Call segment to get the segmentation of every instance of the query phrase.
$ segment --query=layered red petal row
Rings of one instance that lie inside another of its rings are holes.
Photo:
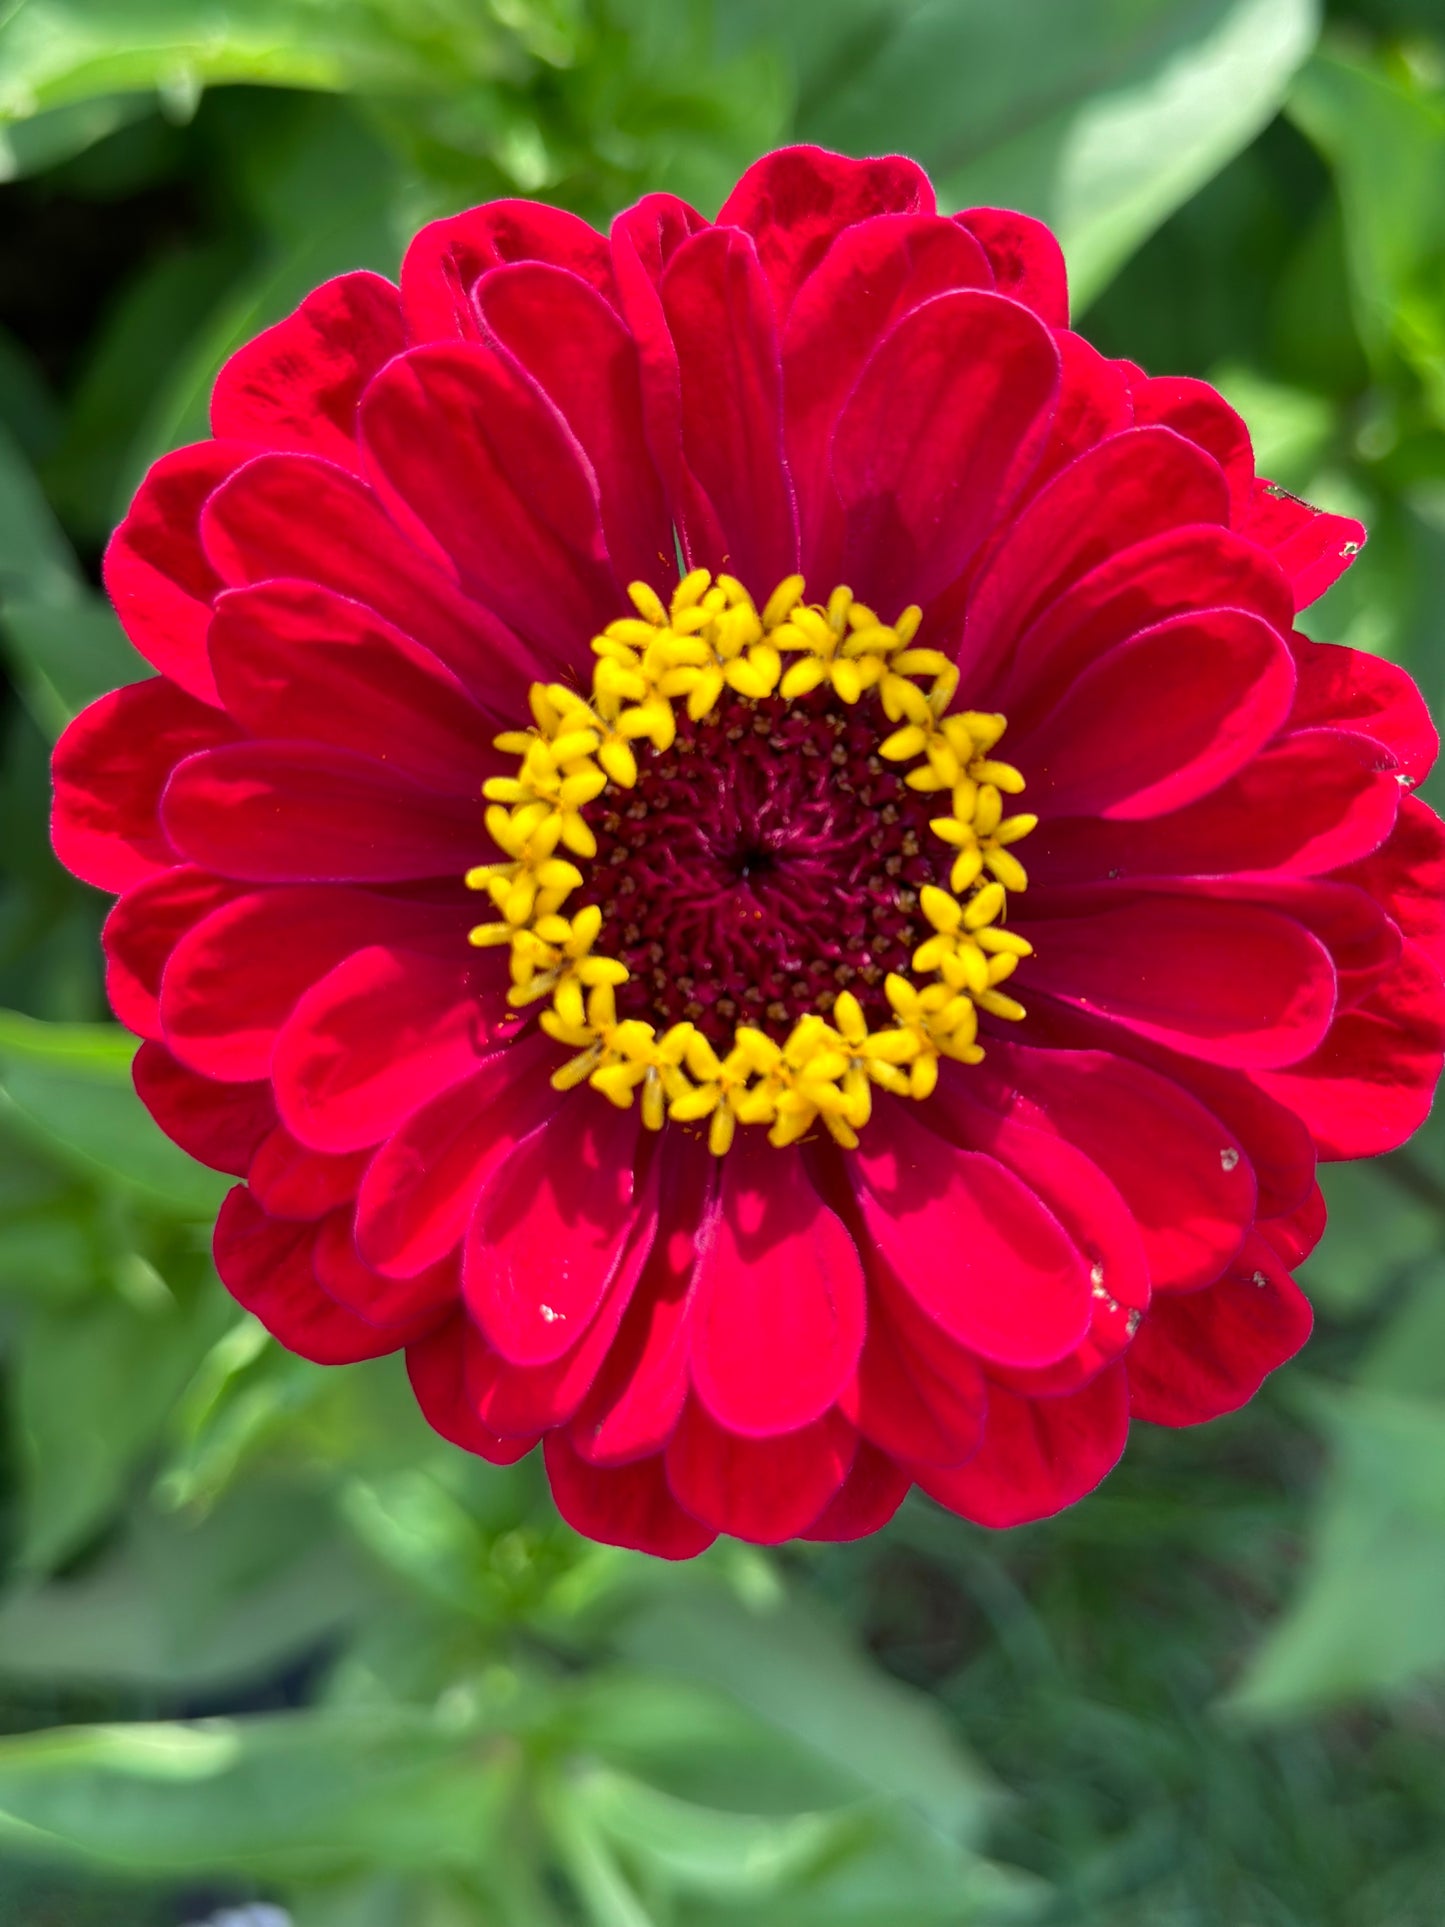
[[[725,1532],[760,1541],[867,1533],[915,1483],[968,1518],[999,1526],[1046,1514],[1089,1490],[1119,1457],[1131,1416],[1185,1425],[1237,1407],[1306,1337],[1310,1313],[1289,1272],[1321,1231],[1315,1162],[1397,1145],[1425,1115],[1445,1044],[1445,841],[1412,790],[1434,757],[1436,736],[1410,679],[1388,664],[1296,635],[1292,617],[1342,570],[1363,532],[1258,480],[1244,424],[1210,388],[1105,360],[1069,329],[1062,257],[1040,224],[992,209],[942,219],[917,167],[793,149],[756,165],[712,224],[669,195],[648,196],[601,236],[573,216],[531,203],[495,203],[424,230],[393,285],[363,272],[332,281],[226,365],[214,392],[214,439],[158,462],[109,551],[106,579],[129,636],[160,674],[85,711],[57,750],[56,849],[75,872],[121,897],[105,931],[112,1003],[143,1043],[136,1083],[159,1123],[194,1155],[241,1178],[218,1222],[215,1256],[230,1291],[294,1351],[330,1363],[405,1349],[418,1400],[438,1432],[499,1461],[542,1439],[561,1511],[594,1537],[684,1556]],[[1036,948],[1018,983],[1029,1012],[923,1106],[881,1098],[858,1152],[743,1141],[721,1162],[675,1125],[656,1137],[591,1093],[554,1093],[555,1046],[508,1021],[499,953],[469,951],[462,871],[485,856],[478,792],[534,678],[585,678],[591,635],[624,610],[627,582],[675,583],[675,535],[687,563],[736,572],[759,598],[797,568],[819,595],[840,581],[885,610],[921,601],[927,641],[956,655],[968,706],[1002,710],[1040,822],[1015,922]]]

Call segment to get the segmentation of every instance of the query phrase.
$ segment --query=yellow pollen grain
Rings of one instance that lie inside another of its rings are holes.
[[[620,1109],[638,1102],[645,1127],[706,1123],[712,1153],[725,1155],[740,1128],[764,1128],[775,1147],[800,1141],[820,1123],[837,1143],[852,1148],[870,1117],[874,1088],[922,1101],[936,1088],[941,1060],[977,1063],[978,1012],[1017,1021],[1025,1009],[1003,988],[1033,948],[1006,926],[1008,896],[1025,890],[1028,876],[1012,848],[1037,826],[1035,815],[1004,813],[1004,799],[1024,791],[1021,773],[993,755],[1007,724],[1002,714],[949,710],[960,672],[940,651],[914,646],[922,615],[914,605],[889,625],[840,585],[822,605],[805,603],[803,577],[786,577],[759,610],[736,578],[696,568],[682,579],[668,603],[642,581],[628,587],[633,610],[593,640],[595,667],[590,698],[557,683],[531,686],[532,729],[504,732],[495,746],[519,759],[516,775],[488,779],[484,822],[501,856],[466,873],[467,886],[487,895],[499,917],[470,931],[474,946],[509,948],[509,1002],[518,1010],[546,1001],[538,1019],[546,1034],[576,1053],[552,1075],[559,1091],[588,1084]],[[610,788],[626,792],[639,780],[635,743],[671,748],[679,702],[695,724],[712,712],[728,688],[747,698],[792,701],[825,687],[848,706],[875,699],[888,725],[877,753],[906,769],[906,784],[949,801],[929,825],[951,863],[948,887],[925,885],[918,902],[932,932],[911,954],[911,977],[893,972],[884,985],[891,1020],[872,1030],[858,998],[843,990],[828,1015],[805,1014],[782,1041],[742,1024],[724,1053],[687,1021],[665,1028],[617,1014],[616,991],[630,976],[625,964],[596,950],[603,918],[596,904],[566,915],[566,902],[585,879],[570,856],[588,860],[598,848],[582,810]]]

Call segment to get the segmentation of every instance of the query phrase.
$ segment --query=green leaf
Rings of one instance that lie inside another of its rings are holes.
[[[140,1462],[157,1448],[172,1406],[210,1340],[218,1314],[215,1301],[201,1295],[181,1304],[161,1287],[145,1310],[119,1297],[102,1298],[76,1308],[36,1309],[27,1320],[21,1339],[15,1382],[19,1425],[29,1469],[24,1488],[23,1529],[18,1564],[29,1572],[46,1572],[81,1545],[119,1502]]]
[[[3,624],[8,651],[32,714],[51,739],[57,737],[75,714],[97,697],[118,686],[152,676],[153,670],[130,645],[109,605],[98,597],[87,597],[71,606],[13,603],[4,611]]]
[[[140,1507],[121,1541],[78,1575],[15,1592],[0,1609],[0,1672],[14,1679],[92,1689],[125,1685],[173,1694],[235,1686],[275,1671],[351,1622],[369,1595],[345,1544],[338,1539],[324,1504],[305,1493],[260,1481],[198,1524]]]
[[[163,1136],[133,1092],[129,1069],[136,1042],[114,1025],[50,1025],[11,1011],[0,1011],[0,1114],[38,1144],[62,1156],[73,1169],[97,1179],[112,1181],[180,1217],[212,1218],[230,1181],[196,1163]]]
[[[653,1874],[678,1891],[744,1898],[763,1895],[800,1879],[856,1838],[864,1822],[857,1813],[801,1813],[777,1817],[718,1811],[676,1798],[624,1774],[600,1767],[577,1774],[571,1782],[572,1794],[600,1830],[621,1851],[644,1862]]]
[[[10,433],[0,428],[0,618],[14,604],[72,607],[86,598],[74,558],[28,462]]]
[[[1299,77],[1290,95],[1290,115],[1332,164],[1343,212],[1357,323],[1363,342],[1378,360],[1393,343],[1434,387],[1440,419],[1445,419],[1445,103],[1404,79],[1335,50],[1317,55]]]
[[[947,205],[1013,205],[1048,220],[1065,244],[1076,308],[1083,309],[1152,231],[1258,134],[1278,110],[1292,77],[1314,45],[1318,22],[1316,0],[1139,0],[1125,8],[1106,0],[1013,0],[953,0],[953,4],[915,5],[857,19],[855,57],[804,95],[799,132],[853,152],[886,152],[901,145],[931,168]]]
[[[1358,1697],[1393,1693],[1422,1676],[1445,1667],[1445,1403],[1372,1388],[1320,1397],[1320,1416],[1333,1441],[1334,1461],[1312,1530],[1310,1564],[1301,1594],[1273,1628],[1228,1702],[1231,1711],[1254,1718],[1286,1718]]]
[[[197,1873],[232,1871],[259,1875],[320,1877],[362,1867],[436,1869],[484,1864],[508,1800],[515,1772],[511,1750],[480,1726],[405,1708],[378,1707],[222,1720],[67,1728],[0,1740],[0,1839],[15,1851],[142,1872]]]
[[[825,1618],[796,1598],[750,1608],[719,1590],[699,1588],[695,1593],[639,1612],[621,1632],[620,1650],[651,1671],[674,1674],[727,1693],[759,1719],[819,1755],[857,1788],[907,1805],[945,1837],[968,1842],[978,1839],[998,1796],[986,1774],[966,1755],[932,1705],[866,1662]]]

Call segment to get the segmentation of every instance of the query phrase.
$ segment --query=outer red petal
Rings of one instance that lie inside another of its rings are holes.
[[[152,466],[108,547],[104,567],[105,586],[128,637],[149,663],[200,700],[215,703],[216,695],[205,645],[210,605],[222,582],[203,550],[199,530],[202,511],[210,495],[254,451],[242,444],[209,442],[170,452]]]
[[[459,1314],[407,1348],[406,1361],[409,1380],[424,1417],[437,1433],[460,1448],[501,1466],[521,1460],[538,1442],[537,1438],[505,1438],[491,1432],[477,1417],[466,1394],[463,1379],[463,1366],[467,1327],[465,1317]]]
[[[534,201],[501,200],[429,224],[411,242],[401,268],[401,293],[409,337],[413,343],[480,338],[482,329],[472,297],[479,278],[488,271],[512,262],[538,260],[572,271],[606,294],[611,286],[610,260],[605,240],[575,215]]]
[[[158,1039],[162,1036],[159,1002],[162,974],[174,946],[195,924],[240,893],[240,887],[188,865],[155,873],[122,895],[110,913],[102,930],[107,963],[106,991],[116,1016],[128,1028],[141,1036]]]
[[[1242,532],[1271,554],[1290,581],[1297,611],[1309,605],[1336,581],[1363,546],[1367,536],[1363,525],[1351,518],[1322,512],[1270,482],[1257,480],[1247,510],[1236,522]]]
[[[981,1525],[1003,1529],[1050,1516],[1090,1492],[1117,1463],[1126,1442],[1129,1418],[1128,1387],[1122,1363],[1107,1369],[1080,1391],[1066,1397],[1030,1399],[997,1388],[990,1391],[988,1422],[982,1447],[973,1458],[957,1470],[920,1472],[917,1483],[942,1505]]]
[[[214,1248],[217,1268],[230,1293],[290,1350],[318,1364],[341,1364],[379,1356],[399,1349],[412,1335],[406,1327],[377,1327],[344,1310],[318,1285],[309,1259],[315,1236],[312,1225],[278,1221],[266,1215],[243,1185],[228,1194],[217,1221]]]
[[[745,172],[718,214],[718,225],[742,228],[753,237],[779,314],[785,315],[801,285],[822,260],[837,236],[851,224],[882,214],[934,214],[936,202],[929,178],[915,162],[899,156],[857,160],[810,146],[794,146],[764,156]]]
[[[697,1300],[691,1327],[691,1378],[702,1406],[731,1433],[759,1437],[786,1432],[822,1417],[853,1375],[862,1343],[865,1311],[862,1268],[851,1235],[812,1187],[800,1151],[756,1145],[745,1132],[724,1160],[715,1219],[701,1242],[695,1281]]]
[[[1413,786],[1427,777],[1439,751],[1439,736],[1419,688],[1405,670],[1387,660],[1337,644],[1316,643],[1296,632],[1290,638],[1298,669],[1298,688],[1293,721],[1296,728],[1324,725],[1347,729],[1380,743],[1398,763],[1400,774]]]
[[[85,881],[107,891],[121,892],[177,864],[181,859],[159,816],[160,796],[175,764],[199,750],[233,742],[237,732],[228,719],[163,678],[124,687],[96,701],[74,718],[59,740],[53,758],[55,794],[51,828],[55,851],[62,863]]]
[[[840,576],[890,618],[910,602],[927,602],[958,577],[1039,458],[1059,381],[1059,355],[1047,330],[1028,310],[993,293],[964,290],[938,296],[904,315],[869,359],[840,417],[832,449],[833,477],[846,520]]]
[[[1045,223],[1010,209],[976,208],[960,212],[954,219],[979,241],[989,261],[999,291],[1029,306],[1052,328],[1067,329],[1069,322],[1067,275],[1062,249]]]
[[[618,1467],[596,1467],[579,1458],[563,1432],[552,1432],[545,1439],[546,1466],[554,1500],[563,1518],[576,1530],[593,1539],[675,1560],[694,1557],[712,1543],[716,1533],[683,1510],[670,1493],[661,1457],[643,1458]]]
[[[914,1120],[905,1102],[878,1106],[876,1125],[847,1160],[866,1230],[889,1269],[948,1337],[989,1360],[1013,1366],[1048,1365],[1071,1351],[1089,1328],[1090,1268],[1063,1228],[1034,1192],[991,1156],[959,1149]]]
[[[1313,1319],[1308,1302],[1265,1239],[1250,1239],[1237,1265],[1208,1290],[1160,1300],[1144,1320],[1127,1361],[1131,1411],[1136,1418],[1176,1426],[1200,1423],[1236,1409],[1251,1399],[1266,1375],[1295,1354],[1309,1336]]]
[[[244,1177],[261,1142],[276,1125],[276,1112],[269,1086],[263,1081],[245,1084],[221,1084],[187,1068],[158,1042],[143,1042],[133,1062],[133,1078],[138,1096],[164,1132],[191,1156],[211,1168]]]
[[[851,1541],[871,1535],[889,1522],[912,1486],[912,1477],[883,1453],[861,1438],[852,1468],[840,1489],[824,1511],[801,1536],[816,1541]]]
[[[852,1468],[858,1445],[857,1432],[834,1410],[798,1430],[765,1438],[743,1438],[717,1425],[695,1399],[686,1407],[665,1451],[666,1476],[675,1499],[712,1529],[756,1543],[777,1544],[798,1536],[814,1524],[837,1495]]]
[[[380,275],[360,270],[332,280],[309,294],[296,311],[239,349],[222,368],[213,393],[211,415],[214,435],[273,449],[305,449],[348,467],[359,467],[356,433],[359,400],[370,379],[407,344],[398,290]]]
[[[379,1144],[421,1105],[477,1069],[482,1058],[497,1048],[506,972],[493,952],[479,964],[465,957],[430,956],[394,946],[375,945],[353,953],[303,995],[277,1035],[271,1074],[282,1116],[298,1137],[313,1148],[337,1153]]]

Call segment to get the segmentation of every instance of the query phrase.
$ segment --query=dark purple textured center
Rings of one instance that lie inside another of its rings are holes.
[[[728,693],[700,724],[679,713],[677,740],[666,753],[639,744],[639,780],[633,791],[608,790],[584,811],[600,846],[577,901],[600,904],[604,921],[595,949],[625,963],[632,976],[617,992],[618,1013],[664,1026],[689,1019],[721,1050],[729,1047],[736,1024],[750,1023],[781,1039],[809,1011],[827,1012],[840,989],[852,989],[872,1023],[888,1020],[883,983],[889,971],[907,971],[912,951],[929,931],[917,908],[920,885],[946,880],[948,853],[927,825],[948,800],[909,789],[900,768],[877,757],[880,727],[889,728],[871,697],[850,708],[828,691],[797,700],[752,700]]]

